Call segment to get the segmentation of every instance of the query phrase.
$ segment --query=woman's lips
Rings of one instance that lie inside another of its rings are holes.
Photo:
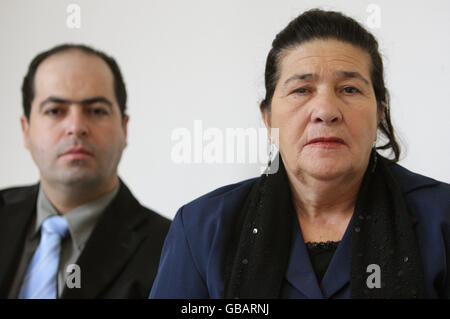
[[[343,139],[336,137],[318,137],[320,138],[316,138],[309,140],[305,146],[315,146],[329,148],[339,147],[340,146],[345,145],[345,141]]]

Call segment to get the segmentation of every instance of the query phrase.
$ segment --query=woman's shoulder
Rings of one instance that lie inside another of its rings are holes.
[[[234,215],[239,212],[252,186],[259,178],[254,178],[223,186],[197,198],[181,207],[175,218],[181,219],[185,230],[192,230],[197,232],[202,228],[218,227],[227,225]]]
[[[212,271],[213,275],[209,274],[211,278],[218,278],[220,273],[215,267],[207,268],[208,265],[221,265],[221,261],[225,258],[226,246],[230,239],[230,235],[232,231],[235,218],[240,212],[250,190],[257,179],[256,178],[221,187],[198,198],[181,207],[178,211],[172,223],[165,245],[168,247],[162,258],[173,250],[172,254],[176,254],[175,260],[180,260],[181,256],[186,256],[183,262],[190,259],[203,281],[207,281],[208,268]],[[209,292],[209,294],[220,296],[220,293]]]
[[[413,172],[398,164],[392,163],[391,166],[391,170],[394,176],[401,188],[410,207],[417,216],[419,218],[426,218],[428,219],[433,216],[443,222],[450,223],[450,184]]]
[[[256,177],[220,187],[197,198],[193,200],[184,206],[202,206],[210,202],[214,202],[226,200],[232,200],[237,197],[240,197],[243,193],[247,193],[248,191],[258,178]]]

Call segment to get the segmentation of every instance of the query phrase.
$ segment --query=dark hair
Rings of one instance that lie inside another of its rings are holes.
[[[127,95],[125,84],[119,67],[114,59],[103,52],[97,50],[85,45],[79,44],[61,44],[38,54],[30,63],[27,73],[24,78],[22,86],[22,99],[24,115],[29,119],[31,110],[31,105],[35,95],[34,79],[36,71],[40,64],[47,58],[54,54],[70,50],[79,50],[87,54],[91,54],[100,58],[108,65],[112,72],[114,79],[114,86],[115,94],[121,114],[123,119],[125,115]]]
[[[394,129],[391,123],[390,112],[389,93],[384,83],[383,68],[383,64],[382,59],[378,50],[378,43],[374,36],[370,33],[355,20],[346,16],[339,12],[329,11],[325,11],[318,9],[312,9],[303,13],[292,21],[277,35],[272,43],[272,47],[266,60],[265,79],[266,96],[260,105],[262,111],[270,110],[271,103],[275,88],[280,76],[280,59],[285,51],[291,49],[311,40],[320,39],[334,39],[352,44],[364,50],[370,55],[372,63],[371,68],[371,79],[377,102],[378,111],[382,110],[382,103],[385,102],[385,109],[378,128],[387,140],[385,144],[376,148],[379,149],[392,149],[394,156],[393,162],[398,162],[400,155],[400,148],[394,135]]]

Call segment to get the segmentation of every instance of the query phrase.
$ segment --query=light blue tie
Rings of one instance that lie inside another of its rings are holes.
[[[57,279],[59,260],[61,248],[61,240],[68,235],[68,224],[66,219],[61,216],[53,216],[48,218],[42,223],[41,230],[41,238],[40,243],[29,265],[24,277],[21,290],[19,294],[19,299],[56,299],[57,295]]]

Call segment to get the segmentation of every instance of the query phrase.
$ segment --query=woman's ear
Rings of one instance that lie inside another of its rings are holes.
[[[270,109],[267,107],[263,107],[263,103],[261,103],[260,106],[260,110],[263,120],[268,131],[268,135],[269,141],[271,137],[270,136],[271,123],[270,118]]]
[[[381,107],[378,111],[377,114],[377,128],[380,123],[384,115],[384,114],[386,107],[386,103],[383,101],[380,103]]]

